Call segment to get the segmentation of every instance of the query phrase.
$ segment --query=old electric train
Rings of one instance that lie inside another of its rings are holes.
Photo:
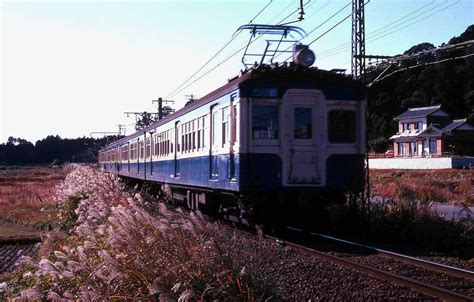
[[[366,106],[363,85],[348,76],[293,64],[278,67],[264,65],[252,69],[231,80],[225,85],[170,115],[135,133],[108,145],[99,152],[99,161],[101,169],[121,176],[159,184],[176,200],[184,201],[192,208],[207,208],[222,209],[227,200],[234,199],[241,208],[253,208],[256,200],[260,200],[270,206],[274,200],[268,196],[311,194],[314,201],[339,199],[349,192],[362,192],[364,184],[365,125]],[[248,195],[254,197],[251,205],[243,203]],[[289,204],[294,201],[294,197],[286,199]]]

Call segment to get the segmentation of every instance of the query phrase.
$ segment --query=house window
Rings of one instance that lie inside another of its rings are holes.
[[[404,143],[397,143],[398,145],[398,155],[401,156],[404,154]]]
[[[417,153],[416,143],[417,142],[410,142],[410,155],[415,155],[416,151]]]
[[[349,110],[331,110],[329,113],[329,119],[328,117],[329,125],[329,141],[333,143],[354,143],[356,140],[356,115],[355,111]]]
[[[429,139],[429,153],[432,154],[436,154],[437,152],[437,140],[435,139]]]
[[[278,105],[258,105],[254,104],[252,107],[252,135],[253,139],[278,139],[279,115],[279,110]]]

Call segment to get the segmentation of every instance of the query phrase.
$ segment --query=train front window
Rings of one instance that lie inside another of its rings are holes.
[[[355,143],[356,139],[356,115],[355,111],[351,110],[331,110],[328,117],[329,129],[329,141],[333,143]]]
[[[252,107],[252,135],[253,139],[259,139],[263,140],[268,139],[278,139],[279,115],[279,110],[278,105],[262,105],[254,104]]]
[[[296,107],[294,110],[294,139],[312,139],[312,109],[307,107]]]

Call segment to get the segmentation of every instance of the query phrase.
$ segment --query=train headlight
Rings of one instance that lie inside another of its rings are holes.
[[[293,48],[293,60],[295,64],[300,65],[305,67],[309,67],[314,64],[316,57],[313,51],[310,50],[307,45],[303,45],[299,44],[301,45],[295,45]]]

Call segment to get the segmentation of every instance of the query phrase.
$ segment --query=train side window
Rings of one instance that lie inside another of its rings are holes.
[[[200,150],[201,148],[201,132],[200,128],[197,132],[197,149]]]
[[[229,107],[226,107],[222,109],[222,145],[224,146],[229,140],[229,118],[230,112]]]
[[[170,149],[170,153],[171,153],[175,152],[173,151],[174,147],[174,129],[170,130],[169,129],[169,133]]]
[[[206,146],[206,141],[209,141],[208,135],[208,131],[206,131],[206,120],[207,122],[206,116],[203,116],[202,119],[202,127],[203,131],[202,140],[202,147],[205,148]]]
[[[295,107],[294,110],[294,139],[312,139],[312,108],[304,107]]]
[[[356,115],[355,111],[351,110],[346,110],[343,109],[339,110],[330,110],[328,118],[328,132],[329,141],[333,143],[354,143],[356,140]]]
[[[150,138],[147,138],[146,143],[146,158],[150,157],[151,153],[151,145]]]
[[[219,112],[216,110],[213,114],[211,129],[212,133],[211,138],[211,143],[213,146],[217,146],[219,145],[219,141],[218,130],[217,128],[219,124],[218,117],[219,119]]]
[[[270,139],[278,139],[279,131],[279,110],[278,105],[269,105],[253,104],[252,109],[252,135],[253,139],[267,140]]]

